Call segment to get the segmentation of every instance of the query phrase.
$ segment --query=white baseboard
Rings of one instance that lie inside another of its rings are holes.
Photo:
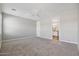
[[[53,40],[51,38],[47,38],[38,36],[37,37],[46,39]]]
[[[17,38],[9,40],[3,40],[4,42],[7,41],[11,41],[20,39],[27,38],[37,37],[46,39],[53,40],[51,38],[47,38],[38,36],[31,36],[27,37]],[[78,45],[78,43],[77,42],[73,42],[62,40],[59,41],[64,42],[76,44]]]
[[[31,38],[36,36],[27,36],[29,37],[24,37],[18,38],[7,40],[3,40],[3,42],[14,41],[15,40],[19,40],[25,38]]]
[[[59,41],[64,42],[75,44],[79,45],[78,44],[77,42],[73,42],[62,40]]]

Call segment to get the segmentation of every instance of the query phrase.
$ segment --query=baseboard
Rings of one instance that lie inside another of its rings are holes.
[[[38,36],[36,37],[46,39],[53,40],[51,38],[47,38]]]
[[[3,40],[3,42],[5,42],[17,40],[20,39],[18,40],[25,38],[31,38],[36,36],[30,36],[28,37],[24,37],[18,38],[7,40]]]
[[[17,38],[9,40],[3,40],[3,42],[7,41],[5,42],[10,41],[17,40],[20,39],[18,40],[25,38],[30,38],[37,37],[47,39],[51,40],[53,39],[43,37],[37,36],[31,36],[27,37]],[[73,42],[62,40],[59,41],[64,42],[75,44],[79,45],[78,44],[77,42]]]
[[[77,42],[73,42],[62,40],[59,41],[64,42],[75,44],[78,45],[78,43]]]

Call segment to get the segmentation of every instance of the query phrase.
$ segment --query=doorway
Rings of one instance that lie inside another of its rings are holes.
[[[59,27],[60,23],[59,25],[59,19],[53,19],[52,22],[52,38],[54,42],[59,42]]]

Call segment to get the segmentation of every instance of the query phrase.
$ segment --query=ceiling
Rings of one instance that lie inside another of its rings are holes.
[[[71,4],[65,3],[6,3],[2,4],[3,9],[2,7],[2,9],[4,13],[6,13],[17,16],[25,18],[28,18],[34,20],[39,20],[43,18],[52,17],[58,14],[60,14],[60,13],[65,11],[66,10],[74,8],[75,4],[71,3],[73,4],[69,3]]]

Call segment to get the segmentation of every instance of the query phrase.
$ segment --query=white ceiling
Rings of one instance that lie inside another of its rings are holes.
[[[46,17],[50,17],[55,16],[55,15],[61,13],[59,12],[64,12],[66,10],[74,8],[75,4],[73,4],[69,3],[71,4],[64,3],[66,4],[62,3],[5,3],[7,4],[2,4],[3,6],[3,12],[17,16],[24,17],[22,18],[27,18],[35,20],[38,20]],[[11,10],[13,9],[16,9],[16,11]]]

